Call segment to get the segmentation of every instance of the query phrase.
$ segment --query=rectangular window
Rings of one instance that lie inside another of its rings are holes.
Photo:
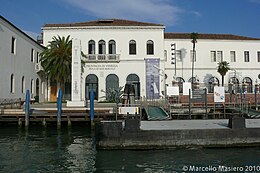
[[[167,50],[164,50],[164,58],[167,62]]]
[[[150,41],[147,41],[147,55],[154,55],[154,44],[152,40],[148,40]]]
[[[16,38],[12,37],[11,44],[11,52],[12,54],[16,54]]]
[[[34,49],[31,49],[31,62],[34,62]]]
[[[39,63],[39,52],[37,52],[36,55],[36,63]]]
[[[246,62],[250,62],[249,55],[249,51],[244,51],[244,61]]]
[[[136,55],[136,44],[129,44],[129,54],[132,55]]]
[[[211,51],[211,62],[216,62],[217,61],[216,56],[216,51]]]
[[[236,52],[234,51],[230,51],[230,61],[232,62],[236,62]]]
[[[217,62],[222,62],[223,60],[223,52],[221,51],[217,51]]]
[[[192,52],[194,51],[192,49],[190,52],[190,60],[192,63],[194,57],[194,62],[196,62],[196,51]]]
[[[177,62],[182,62],[182,59],[181,50],[176,50],[176,58]]]
[[[259,63],[260,61],[260,51],[258,51],[257,54],[257,59]]]

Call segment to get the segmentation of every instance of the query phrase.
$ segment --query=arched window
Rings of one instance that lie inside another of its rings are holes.
[[[95,54],[95,41],[94,40],[90,40],[88,43],[88,54]]]
[[[22,79],[21,88],[21,93],[25,93],[25,77],[23,75]]]
[[[181,77],[177,77],[176,80],[178,82],[179,90],[180,93],[183,93],[183,83],[186,81]]]
[[[110,40],[109,43],[109,54],[116,54],[116,42],[114,40]]]
[[[100,40],[98,44],[99,46],[99,50],[98,54],[99,52],[98,59],[99,60],[105,60],[106,58],[105,53],[106,55],[106,44],[104,40]]]
[[[154,44],[152,40],[148,40],[147,43],[147,55],[153,55],[154,53]]]
[[[209,93],[213,93],[214,91],[214,86],[219,86],[219,82],[218,78],[214,77],[210,77],[212,78],[209,78],[208,83],[208,91]]]
[[[245,83],[247,88],[247,92],[250,93],[252,93],[253,89],[252,83],[252,79],[248,77],[246,77],[243,79],[243,83]]]
[[[10,81],[10,93],[14,93],[15,87],[15,83],[14,74],[11,74]]]
[[[129,45],[129,54],[132,55],[136,55],[136,41],[134,40],[130,40]]]
[[[36,96],[39,96],[40,94],[40,82],[38,78],[36,80]]]
[[[113,90],[118,90],[119,86],[119,79],[117,75],[113,74],[109,74],[106,78],[106,98],[109,99],[108,96],[109,98],[108,94],[111,94],[113,92],[115,91]],[[108,92],[112,92],[110,93]]]
[[[233,91],[237,93],[240,93],[240,89],[239,84],[240,84],[238,79],[236,77],[232,77],[229,79],[229,83],[233,85],[232,88]]]
[[[109,53],[108,51],[109,55],[108,58],[110,60],[116,60],[116,42],[114,40],[110,40],[109,43]]]
[[[194,78],[190,78],[188,81],[188,82],[192,82],[195,83],[196,81],[196,77],[192,77]]]
[[[98,44],[99,44],[99,54],[106,54],[106,45],[104,40],[100,40]]]

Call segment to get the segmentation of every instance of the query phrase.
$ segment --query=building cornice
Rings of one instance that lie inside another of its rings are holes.
[[[106,29],[104,30],[111,29],[128,29],[130,30],[135,29],[133,30],[139,29],[152,30],[150,29],[155,30],[163,30],[166,28],[163,26],[77,26],[73,27],[42,27],[42,30],[101,30]]]

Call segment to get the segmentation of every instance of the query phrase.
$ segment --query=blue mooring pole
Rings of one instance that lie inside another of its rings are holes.
[[[90,93],[90,113],[91,127],[93,130],[94,126],[94,93],[93,88]]]
[[[57,103],[57,128],[60,128],[61,126],[61,122],[62,108],[62,91],[63,90],[59,89]]]
[[[28,127],[29,125],[30,111],[30,93],[28,89],[26,92],[25,107],[25,127]]]
[[[256,92],[254,92],[255,98],[255,109],[258,110],[258,102],[257,95],[257,91],[256,86],[254,91]]]

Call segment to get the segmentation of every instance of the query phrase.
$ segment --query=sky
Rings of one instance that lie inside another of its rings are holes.
[[[260,38],[260,0],[1,0],[0,9],[0,15],[28,34],[35,38],[41,33],[41,29],[44,24],[84,22],[92,20],[117,18],[118,19],[124,19],[162,24],[166,26],[166,32],[182,32],[189,33],[193,32],[219,34],[231,34],[251,37]]]

